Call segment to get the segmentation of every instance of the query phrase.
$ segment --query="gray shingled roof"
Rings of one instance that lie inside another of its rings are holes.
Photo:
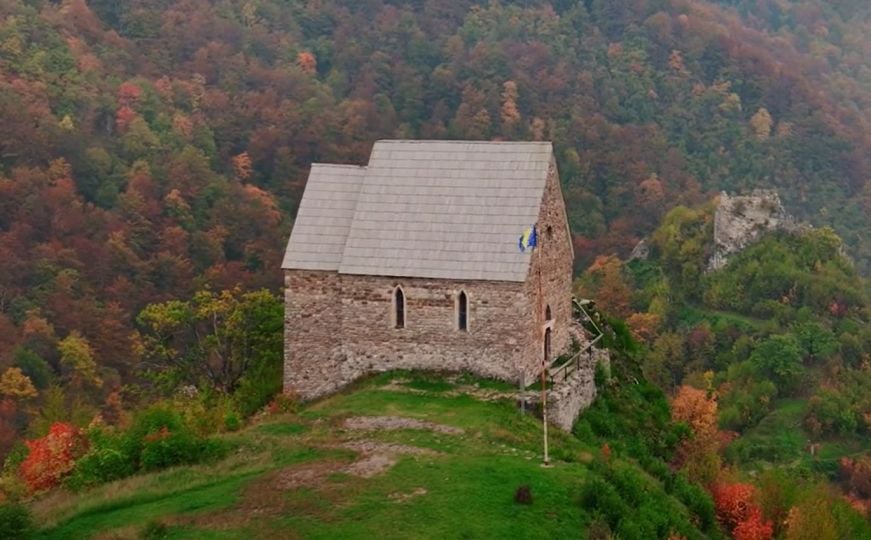
[[[313,164],[299,208],[283,261],[282,268],[314,270],[338,270],[356,206],[358,196],[366,171],[366,167],[343,165]]]
[[[313,166],[282,268],[332,270],[347,274],[480,280],[524,281],[528,272],[530,253],[520,253],[517,244],[519,235],[537,220],[552,152],[551,143],[540,142],[377,141],[367,167]]]

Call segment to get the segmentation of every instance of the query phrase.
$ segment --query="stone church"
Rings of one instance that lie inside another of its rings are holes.
[[[284,390],[307,400],[335,391],[367,373],[399,369],[464,371],[525,385],[534,381],[543,365],[568,347],[571,318],[572,245],[552,145],[547,142],[386,141],[376,141],[367,166],[313,164],[282,265],[285,275],[285,341]],[[522,251],[518,238],[534,225],[538,246]]]

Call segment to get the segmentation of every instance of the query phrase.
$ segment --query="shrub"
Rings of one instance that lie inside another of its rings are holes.
[[[223,445],[215,441],[211,441],[194,433],[184,421],[179,413],[163,406],[155,406],[145,411],[135,418],[132,426],[125,435],[125,441],[122,450],[132,456],[135,464],[143,470],[153,470],[177,465],[197,463],[223,455]]]
[[[295,413],[298,408],[298,400],[291,396],[283,393],[275,396],[268,406],[267,409],[270,414]]]
[[[26,507],[18,503],[7,503],[5,504],[0,504],[0,538],[8,540],[15,540],[24,539],[32,537],[34,528],[31,515]]]
[[[30,441],[25,441],[30,451],[20,467],[20,472],[23,480],[31,492],[36,492],[57,486],[63,478],[73,471],[75,464],[75,459],[82,455],[87,449],[87,440],[79,430],[70,424],[57,422],[51,426],[48,434],[44,437]]]
[[[531,505],[533,501],[531,490],[528,485],[524,485],[519,487],[516,491],[514,499],[516,503],[526,505]]]
[[[136,470],[136,464],[134,458],[128,451],[123,434],[107,433],[99,429],[90,431],[91,449],[76,462],[74,471],[66,482],[67,486],[73,489],[80,489],[118,479],[134,474]]]
[[[242,428],[242,423],[238,416],[235,413],[231,412],[225,415],[224,420],[224,428],[226,431],[233,432],[237,431]]]

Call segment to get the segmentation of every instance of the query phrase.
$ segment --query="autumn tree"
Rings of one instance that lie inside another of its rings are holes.
[[[600,308],[611,316],[625,317],[629,315],[630,311],[631,290],[623,271],[622,262],[614,255],[597,257],[576,286],[581,288],[584,294],[595,299]]]
[[[20,400],[24,400],[36,397],[38,393],[31,381],[18,367],[10,367],[0,377],[0,394],[9,398]]]
[[[503,127],[506,132],[510,132],[513,128],[520,120],[520,113],[517,105],[518,93],[517,84],[513,81],[506,81],[503,86],[502,99],[501,116]]]
[[[279,357],[282,345],[283,307],[279,299],[268,291],[242,292],[239,288],[218,293],[206,290],[199,291],[189,301],[176,300],[148,306],[136,317],[141,329],[141,355],[147,372],[157,383],[166,388],[172,388],[180,384],[206,385],[221,392],[230,393],[237,389],[243,376],[261,362],[273,360]]]
[[[61,362],[67,371],[67,375],[73,384],[80,386],[98,387],[102,385],[102,380],[98,373],[98,367],[90,343],[77,331],[73,331],[57,344]]]
[[[233,157],[232,162],[233,170],[236,177],[240,180],[244,181],[249,179],[253,171],[252,168],[252,162],[250,157],[246,151]]]
[[[758,110],[750,119],[750,125],[754,135],[759,140],[765,140],[769,138],[771,133],[773,120],[768,110],[763,107]]]
[[[685,422],[692,428],[693,434],[690,439],[682,441],[677,454],[680,464],[687,473],[689,478],[703,485],[710,485],[716,478],[720,468],[720,459],[718,455],[719,445],[717,425],[717,401],[705,391],[685,385],[680,387],[672,401],[672,418],[677,421]]]
[[[308,51],[303,51],[297,54],[297,64],[303,72],[311,75],[316,73],[317,63],[316,58],[314,54]]]
[[[71,473],[75,465],[75,459],[82,455],[87,449],[87,439],[78,429],[68,423],[56,423],[51,426],[47,435],[41,438],[25,441],[29,451],[25,459],[20,466],[20,471],[22,479],[31,492],[38,492],[57,486],[64,477]]]

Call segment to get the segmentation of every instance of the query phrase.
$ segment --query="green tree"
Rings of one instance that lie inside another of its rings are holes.
[[[217,293],[207,290],[199,291],[188,301],[177,300],[148,306],[139,314],[137,321],[141,328],[141,354],[147,372],[163,387],[171,388],[181,384],[205,385],[218,391],[229,394],[236,390],[245,375],[265,362],[275,362],[280,358],[282,346],[283,307],[279,298],[268,291],[243,292],[238,288]]]
[[[758,345],[751,355],[750,362],[759,373],[771,379],[782,393],[787,393],[795,390],[796,385],[804,371],[802,360],[802,351],[798,340],[791,334],[781,334],[771,336]]]

